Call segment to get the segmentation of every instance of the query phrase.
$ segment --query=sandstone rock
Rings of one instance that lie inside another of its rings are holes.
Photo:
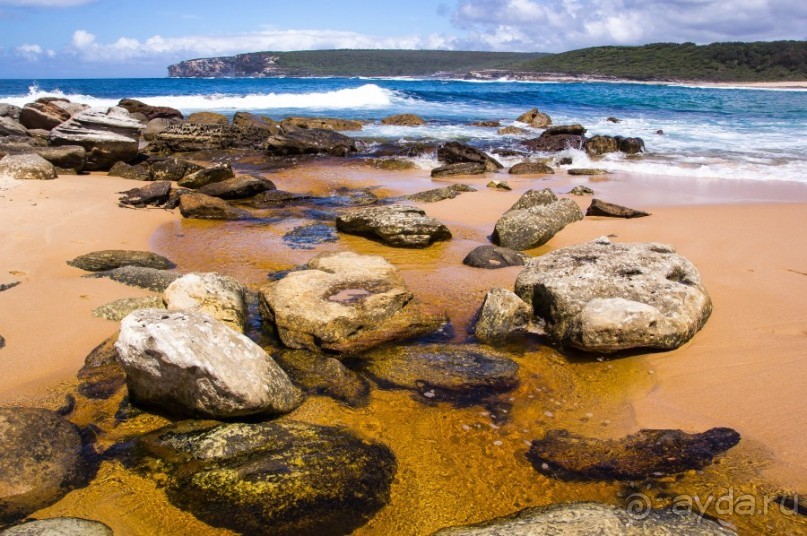
[[[584,148],[587,153],[592,156],[596,156],[619,151],[618,143],[616,139],[610,136],[596,135],[586,140]]]
[[[464,192],[473,192],[478,190],[470,186],[462,184],[455,184],[447,187],[439,188],[413,194],[406,196],[406,199],[417,202],[430,203],[441,201],[447,199],[452,199]]]
[[[291,132],[300,129],[319,129],[339,131],[357,131],[362,130],[362,123],[359,121],[334,118],[288,117],[280,122],[281,129],[285,132]]]
[[[284,369],[295,384],[309,394],[328,396],[351,407],[362,407],[368,405],[370,394],[370,387],[366,380],[336,359],[328,356],[303,350],[284,350],[277,353],[275,360]]]
[[[501,126],[500,121],[494,120],[479,120],[477,121],[473,121],[471,124],[474,126],[486,128],[497,128]]]
[[[423,126],[426,122],[420,116],[413,114],[397,114],[385,118],[381,120],[381,124],[385,125],[406,126]]]
[[[473,175],[485,173],[486,169],[484,164],[478,163],[465,162],[461,163],[448,164],[432,169],[431,176],[435,178],[459,175]]]
[[[502,164],[478,149],[469,146],[458,142],[447,142],[437,150],[437,154],[438,160],[447,164],[470,163],[483,164],[486,171],[495,172],[503,168]]]
[[[167,258],[151,252],[142,251],[120,250],[102,250],[79,256],[67,262],[68,265],[87,271],[97,272],[110,270],[124,266],[136,266],[152,268],[163,270],[174,267],[174,264]]]
[[[712,463],[713,459],[739,443],[741,435],[729,428],[714,428],[699,434],[688,434],[678,430],[643,430],[618,440],[603,440],[579,436],[562,430],[549,430],[543,439],[533,441],[527,456],[535,469],[544,474],[566,480],[645,480],[700,469]]]
[[[304,270],[295,271],[261,289],[261,313],[266,323],[276,329],[281,340],[286,347],[316,351],[324,350],[341,353],[355,353],[389,341],[407,338],[433,332],[445,323],[445,317],[416,306],[397,269],[381,257],[360,255],[345,252],[319,255],[310,261]]]
[[[218,320],[236,331],[243,332],[246,326],[247,309],[245,299],[245,289],[238,281],[230,277],[214,273],[189,273],[172,282],[166,289],[163,296],[166,308],[170,311],[191,311],[205,313]]]
[[[594,190],[589,187],[583,185],[579,185],[572,188],[569,192],[570,195],[584,196],[589,195],[594,195]]]
[[[569,224],[583,219],[583,215],[578,206],[572,201],[568,199],[557,200],[551,190],[546,189],[541,192],[529,191],[507,212],[497,222],[492,237],[493,242],[501,246],[517,250],[531,249],[543,245]],[[544,197],[547,202],[533,203],[532,198]]]
[[[510,168],[509,173],[514,175],[533,174],[554,174],[554,170],[549,166],[542,162],[531,162],[523,162],[516,164]]]
[[[606,202],[595,198],[592,200],[591,204],[587,210],[586,216],[599,216],[623,218],[627,218],[628,219],[649,216],[650,213],[645,212]]]
[[[234,177],[234,173],[230,164],[223,164],[201,169],[185,176],[178,181],[178,186],[193,189],[198,189],[209,184],[221,182]]]
[[[676,348],[691,338],[705,323],[711,313],[712,305],[696,268],[686,259],[676,254],[671,246],[655,243],[614,244],[604,238],[593,242],[560,249],[531,260],[516,280],[515,291],[526,302],[532,305],[535,316],[546,323],[547,331],[555,340],[585,351],[607,353],[640,348],[667,350]]]
[[[412,390],[428,399],[438,401],[449,401],[465,404],[477,403],[493,395],[510,391],[517,386],[518,364],[502,354],[474,345],[435,345],[384,348],[363,356],[365,370],[383,387]]]
[[[173,125],[181,122],[182,120],[162,118],[158,117],[150,120],[147,122],[142,134],[145,141],[151,142],[157,139],[158,135]]]
[[[137,402],[158,408],[168,413],[189,416],[199,416],[222,419],[252,415],[266,415],[288,413],[301,403],[300,393],[291,383],[287,376],[263,349],[249,339],[206,314],[192,311],[167,311],[148,309],[133,312],[121,322],[121,331],[115,347],[126,376],[130,397]]]
[[[6,117],[11,119],[18,122],[20,116],[21,108],[13,105],[4,103],[0,103],[0,117]]]
[[[529,134],[530,132],[529,130],[514,126],[508,126],[500,128],[497,133],[501,135],[519,136]]]
[[[554,192],[549,188],[545,188],[541,190],[529,190],[523,194],[515,204],[510,207],[509,211],[534,208],[550,204],[556,202],[558,199]]]
[[[138,207],[144,207],[149,205],[158,206],[164,205],[168,201],[171,189],[171,181],[156,181],[146,186],[129,190],[121,193],[123,194],[119,201],[120,204]]]
[[[27,129],[42,129],[50,131],[70,118],[70,114],[66,111],[53,103],[37,103],[26,104],[20,112],[18,121]]]
[[[190,114],[187,119],[187,123],[191,124],[212,125],[225,125],[229,124],[229,120],[227,116],[218,113],[203,111]]]
[[[531,308],[513,292],[505,289],[495,288],[488,292],[481,307],[478,321],[475,326],[475,335],[481,341],[487,343],[495,343],[503,341],[526,330],[531,320]]]
[[[517,122],[525,123],[534,128],[544,128],[549,127],[552,123],[550,116],[544,113],[540,112],[537,108],[533,108],[516,119]]]
[[[252,197],[263,192],[276,189],[276,186],[270,180],[260,176],[250,175],[237,175],[233,177],[219,182],[210,183],[199,188],[199,192],[210,196],[228,200],[233,199],[240,199]]]
[[[30,408],[0,408],[0,495],[0,524],[14,522],[57,501],[83,480],[84,465],[81,457],[82,443],[78,428],[49,410]]]
[[[158,134],[148,147],[149,153],[157,155],[168,155],[185,152],[236,149],[262,149],[267,138],[267,130],[264,128],[246,125],[212,124],[185,123],[173,124]]]
[[[143,163],[135,165],[130,165],[124,162],[116,162],[110,169],[108,173],[109,176],[115,176],[131,180],[146,181],[152,180],[150,169],[148,163]]]
[[[203,167],[190,161],[174,157],[168,157],[166,158],[158,159],[151,162],[151,170],[154,181],[178,181],[185,177],[185,176],[204,169]]]
[[[146,309],[165,308],[162,297],[158,296],[148,296],[137,298],[122,298],[93,309],[92,315],[97,318],[101,318],[118,322],[135,310]]]
[[[117,341],[119,332],[116,333],[97,346],[86,356],[84,365],[79,371],[76,378],[79,380],[78,391],[84,397],[97,400],[106,400],[122,389],[125,384],[125,375],[118,362],[118,355],[114,345]]]
[[[171,282],[180,277],[181,274],[171,271],[145,267],[131,266],[124,266],[107,271],[93,273],[83,276],[89,278],[107,278],[126,285],[151,290],[155,292],[163,292]]]
[[[132,114],[142,113],[149,122],[155,119],[172,119],[181,120],[184,118],[182,113],[178,110],[174,108],[161,106],[153,106],[134,99],[123,99],[119,101],[118,106],[122,107]]]
[[[356,143],[354,139],[329,129],[312,128],[308,129],[301,129],[270,137],[265,142],[264,148],[270,155],[283,156],[313,154],[327,154],[333,156],[344,156],[348,154],[357,152]]]
[[[293,249],[313,249],[313,246],[319,244],[338,241],[338,235],[335,228],[329,225],[321,223],[317,223],[302,226],[298,226],[283,235],[283,239],[284,243]]]
[[[368,161],[369,164],[376,168],[388,171],[398,171],[414,169],[418,166],[413,161],[400,158],[376,158]]]
[[[57,174],[53,165],[49,162],[36,154],[22,154],[18,155],[8,155],[0,159],[0,177],[6,177],[19,180],[51,180],[57,178]]]
[[[530,257],[519,252],[511,249],[490,245],[482,245],[471,251],[463,260],[463,264],[474,267],[488,269],[495,269],[513,266],[520,266],[525,264]]]
[[[265,534],[268,527],[274,536],[304,535],[339,536],[352,533],[389,502],[390,490],[396,471],[396,462],[392,451],[382,444],[362,439],[345,429],[285,420],[258,424],[181,423],[154,432],[138,440],[140,452],[161,459],[167,472],[166,493],[173,504],[192,513],[201,520],[214,526],[228,528],[243,534]]]
[[[138,141],[143,125],[138,121],[132,118],[122,109],[111,109],[106,113],[88,110],[78,114],[52,130],[49,139],[50,144],[55,146],[74,145],[82,146],[87,152],[86,170],[91,171],[108,170],[118,161],[128,162],[134,158],[138,151]]]
[[[179,200],[179,206],[181,215],[186,218],[193,219],[226,220],[233,220],[248,219],[253,218],[251,214],[245,210],[234,207],[230,205],[225,201],[221,199],[200,193],[193,192],[182,195]]]
[[[268,135],[276,135],[281,133],[281,128],[279,124],[267,116],[257,116],[253,114],[245,112],[236,112],[233,118],[233,125],[240,126],[259,128],[266,131]]]
[[[401,205],[390,205],[388,206],[364,208],[340,215],[336,221],[337,229],[342,232],[374,238],[394,247],[406,247],[423,248],[436,241],[449,240],[452,236],[447,227],[436,220],[427,216],[424,210],[413,207]]]
[[[87,154],[85,149],[80,146],[75,146],[68,145],[57,147],[36,147],[32,150],[34,152],[58,168],[65,169],[71,169],[79,172],[84,169],[86,162]]]
[[[575,176],[590,176],[605,175],[610,173],[604,169],[592,168],[573,168],[567,170],[567,174]]]
[[[0,137],[11,136],[28,136],[28,130],[20,123],[12,118],[0,116]]]
[[[113,536],[113,531],[106,525],[100,522],[77,518],[64,517],[30,521],[2,531],[0,531],[0,536]]]
[[[638,513],[610,505],[588,502],[580,502],[529,508],[512,515],[487,521],[476,525],[443,529],[433,534],[433,536],[595,536],[620,536],[631,535],[654,536],[736,536],[735,532],[723,527],[719,523],[702,517],[694,513],[651,509]]]
[[[501,181],[495,180],[497,181],[491,181],[485,186],[488,188],[497,190],[510,191],[512,190],[512,188],[507,181]]]

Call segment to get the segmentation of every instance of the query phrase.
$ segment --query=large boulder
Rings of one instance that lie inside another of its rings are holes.
[[[514,293],[506,289],[494,288],[486,294],[479,313],[479,317],[475,326],[475,335],[481,341],[487,343],[498,343],[526,331],[530,323],[532,315],[531,308]]]
[[[588,502],[580,502],[529,508],[512,515],[491,520],[475,525],[447,528],[436,532],[432,536],[608,536],[642,535],[647,536],[736,536],[735,532],[722,526],[718,522],[706,519],[694,513],[668,510],[654,510],[641,503],[641,511],[627,510],[611,505]]]
[[[495,159],[489,156],[480,150],[461,143],[452,141],[446,143],[437,150],[437,157],[439,161],[447,164],[470,163],[483,164],[487,172],[495,172],[503,168],[503,165]]]
[[[20,141],[0,143],[0,157],[11,155],[37,154],[61,170],[71,170],[78,172],[83,169],[86,161],[86,152],[83,147],[77,146],[70,146],[52,147],[39,145],[31,138],[26,138],[27,143],[19,142]],[[8,138],[9,139],[21,140],[15,137],[15,138]]]
[[[219,182],[210,183],[199,188],[199,192],[203,194],[228,200],[249,198],[269,190],[277,189],[273,182],[260,176],[252,175],[237,175],[233,177]]]
[[[398,114],[386,117],[381,120],[381,124],[395,126],[423,126],[426,122],[420,116],[413,114]]]
[[[575,202],[566,198],[558,200],[550,189],[545,189],[536,196],[535,191],[531,190],[524,194],[519,201],[497,221],[492,237],[493,242],[504,247],[517,250],[531,249],[543,245],[569,224],[583,219],[583,214]]]
[[[644,152],[645,146],[643,139],[636,137],[627,137],[615,136],[618,143],[619,150],[629,155],[632,155]]]
[[[265,142],[264,148],[270,155],[281,156],[287,156],[311,154],[326,154],[332,156],[343,156],[357,152],[357,147],[354,139],[330,129],[312,128],[308,129],[300,129],[269,137]]]
[[[107,176],[114,176],[124,178],[129,180],[146,181],[150,181],[152,178],[150,168],[150,166],[145,162],[134,165],[127,164],[126,162],[121,161],[115,163],[110,169]]]
[[[151,154],[168,155],[174,153],[212,150],[235,149],[262,149],[267,138],[267,129],[249,125],[209,124],[202,124],[186,122],[171,125],[161,131],[149,145],[147,149]]]
[[[290,412],[301,403],[301,394],[292,384],[285,373],[262,348],[246,337],[204,313],[189,311],[169,311],[154,309],[145,309],[133,312],[122,321],[120,334],[115,346],[125,374],[130,396],[134,401],[154,407],[171,414],[223,419],[253,415],[270,415]]]
[[[0,177],[7,177],[19,180],[51,180],[57,178],[57,172],[52,164],[40,156],[32,153],[33,154],[7,155],[0,160]]]
[[[469,252],[467,256],[463,259],[463,264],[473,267],[487,269],[496,269],[514,266],[522,266],[531,258],[515,250],[492,245],[482,245]]]
[[[267,116],[259,116],[246,112],[236,112],[233,118],[233,125],[238,126],[259,128],[266,131],[266,135],[275,135],[281,133],[281,128],[279,124]]]
[[[124,205],[132,206],[140,208],[148,206],[162,206],[168,201],[171,191],[171,181],[162,180],[153,182],[143,187],[133,189],[121,192],[122,196],[119,199],[119,204]]]
[[[198,189],[209,184],[221,182],[234,177],[234,173],[230,164],[219,164],[210,167],[201,169],[191,173],[179,180],[177,185],[184,188],[194,189]]]
[[[289,117],[280,122],[281,129],[286,132],[291,132],[300,129],[320,129],[340,131],[357,131],[362,130],[362,123],[359,121],[334,118]]]
[[[616,244],[604,238],[589,243],[563,248],[531,260],[516,280],[515,291],[521,298],[532,306],[534,315],[546,324],[548,334],[557,341],[585,351],[607,353],[633,349],[671,350],[685,343],[705,324],[712,310],[712,304],[696,268],[669,245],[654,243],[636,243]]]
[[[49,136],[49,143],[54,146],[75,145],[82,146],[87,152],[86,169],[90,171],[109,170],[117,161],[130,161],[137,155],[139,138],[143,125],[122,109],[112,108],[105,113],[91,110],[83,111],[52,130]]]
[[[0,116],[0,137],[13,136],[28,136],[28,130],[21,124],[17,121],[9,117],[4,117]]]
[[[511,391],[517,386],[518,365],[505,355],[479,346],[432,344],[434,345],[386,348],[375,351],[363,357],[363,367],[381,387],[411,390],[432,401],[449,401],[461,404],[471,404],[479,402],[491,396]]]
[[[729,428],[714,428],[702,433],[688,434],[680,430],[656,430],[646,429],[617,440],[604,440],[576,435],[563,430],[549,430],[542,439],[532,441],[527,457],[537,471],[550,476],[566,480],[602,481],[621,480],[646,480],[700,469],[712,463],[713,459],[739,443],[740,434]]]
[[[111,528],[100,522],[78,518],[64,517],[30,521],[13,527],[0,532],[0,536],[113,536],[113,532]]]
[[[534,128],[547,128],[552,124],[552,120],[548,114],[541,112],[536,108],[534,108],[517,117],[516,121],[523,123],[525,123]]]
[[[122,250],[101,250],[82,255],[66,262],[69,265],[87,271],[98,272],[126,266],[136,266],[152,268],[163,270],[173,268],[174,264],[170,260],[163,256],[150,252],[144,251]]]
[[[205,313],[222,322],[236,331],[243,332],[246,325],[247,309],[245,299],[245,289],[238,281],[233,278],[215,273],[189,273],[172,282],[163,293],[163,298],[168,311],[180,311],[185,310]]]
[[[276,330],[281,342],[288,347],[316,351],[325,350],[340,353],[355,353],[389,341],[408,338],[433,332],[447,322],[444,315],[435,313],[418,304],[396,268],[381,257],[344,252],[322,254],[313,258],[304,269],[295,271],[261,289],[260,310],[265,322]]]
[[[585,141],[584,148],[587,153],[592,156],[597,156],[609,153],[618,152],[619,150],[618,142],[614,137],[602,135],[595,135]]]
[[[25,105],[20,112],[18,120],[26,129],[40,129],[49,131],[70,119],[70,113],[53,103],[46,103],[36,102]]]
[[[200,193],[195,192],[183,194],[179,199],[179,206],[181,215],[186,218],[191,219],[226,220],[234,220],[249,219],[253,217],[248,211],[231,206],[225,200]]]
[[[229,124],[229,120],[227,116],[219,113],[204,111],[196,112],[189,115],[187,119],[187,123],[201,125],[225,125]]]
[[[521,142],[533,151],[546,152],[558,152],[570,149],[583,149],[585,142],[585,128],[578,124],[562,125],[548,128],[537,138],[526,140]]]
[[[227,528],[243,534],[271,534],[279,536],[306,535],[339,536],[352,533],[389,502],[391,485],[397,469],[394,454],[383,444],[362,439],[346,429],[285,420],[278,422],[251,424],[230,424],[187,422],[170,426],[138,439],[138,451],[145,457],[159,458],[162,462],[159,466],[167,472],[165,489],[170,501],[210,525]]]
[[[153,106],[134,99],[123,99],[119,101],[118,106],[125,109],[132,114],[138,113],[142,114],[150,121],[156,119],[172,119],[183,120],[183,114],[178,110],[174,108],[161,106]]]
[[[392,205],[388,206],[365,208],[343,214],[338,217],[336,221],[337,229],[342,232],[374,238],[394,247],[404,247],[423,248],[436,241],[450,240],[452,236],[448,228],[436,220],[426,215],[425,211],[414,207],[402,205]]]
[[[83,480],[84,465],[81,457],[82,441],[78,428],[50,410],[27,408],[0,408],[0,525],[16,521],[55,502]]]

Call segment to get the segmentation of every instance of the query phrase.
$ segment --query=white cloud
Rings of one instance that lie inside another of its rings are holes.
[[[85,61],[96,62],[116,61],[165,57],[172,60],[177,58],[188,59],[194,57],[223,55],[266,50],[286,51],[291,50],[354,48],[391,48],[395,49],[450,48],[453,40],[439,35],[392,37],[381,37],[345,31],[325,30],[280,30],[271,28],[256,32],[227,35],[164,37],[156,35],[144,40],[122,37],[111,43],[100,43],[93,34],[83,30],[75,30],[68,50]]]
[[[0,0],[0,6],[31,7],[54,7],[58,8],[65,7],[73,7],[87,4],[97,1],[95,0]]]
[[[614,44],[623,45],[667,41],[677,42],[690,41],[705,43],[717,41],[741,41],[791,39],[804,39],[807,34],[804,24],[807,8],[803,0],[459,0],[450,12],[451,20],[457,27],[466,31],[466,36],[458,45],[464,48],[491,48],[495,50],[563,51],[591,46]]]
[[[43,57],[53,58],[56,54],[55,51],[49,49],[47,50],[43,49],[39,44],[24,44],[15,48],[14,51],[16,55],[28,61],[37,61]]]

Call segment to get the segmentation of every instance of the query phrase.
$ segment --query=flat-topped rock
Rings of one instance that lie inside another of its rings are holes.
[[[464,192],[473,192],[478,191],[474,188],[464,184],[454,184],[450,186],[429,190],[406,196],[407,199],[416,202],[431,203],[454,198]]]
[[[34,153],[30,154],[7,155],[0,159],[0,177],[5,177],[20,180],[52,180],[58,177],[56,170],[52,164],[40,156]]]
[[[427,122],[421,117],[414,114],[398,114],[383,118],[380,123],[384,125],[405,126],[422,126]]]
[[[48,103],[36,102],[26,104],[21,110],[18,117],[18,121],[27,129],[40,129],[49,131],[71,118],[70,113],[53,103]]]
[[[252,218],[251,214],[245,210],[234,207],[228,204],[225,200],[196,192],[182,194],[179,200],[179,206],[181,215],[186,218],[191,219],[226,220],[239,220]]]
[[[142,288],[156,292],[163,292],[171,282],[183,275],[172,271],[145,267],[133,266],[124,266],[106,271],[92,273],[83,276],[89,278],[108,278],[114,281],[130,286]]]
[[[87,109],[51,130],[48,140],[53,146],[74,145],[83,146],[87,153],[86,170],[91,171],[108,170],[118,161],[129,161],[135,157],[138,151],[138,142],[143,125],[122,109],[111,108],[107,113]]]
[[[485,165],[481,163],[469,162],[461,162],[457,163],[448,164],[432,169],[430,175],[435,178],[462,175],[474,175],[483,174],[487,171]]]
[[[165,257],[151,252],[126,250],[103,250],[85,254],[66,262],[69,265],[87,271],[96,272],[110,270],[124,266],[136,266],[152,268],[164,270],[174,267],[173,263]]]
[[[197,189],[201,188],[207,185],[217,183],[233,178],[234,174],[232,167],[228,164],[220,164],[194,171],[186,175],[178,181],[177,185],[184,188]]]
[[[247,175],[237,175],[219,182],[210,183],[199,188],[199,192],[204,194],[226,200],[237,199],[242,199],[252,197],[263,192],[277,189],[272,181],[261,176]]]
[[[360,121],[335,118],[297,117],[289,117],[284,119],[280,122],[280,126],[283,131],[288,132],[298,129],[322,129],[340,131],[357,131],[362,130],[363,125]]]
[[[327,154],[333,156],[345,156],[358,150],[354,139],[330,129],[313,128],[309,129],[300,129],[269,137],[264,144],[264,148],[270,155],[285,156],[312,154]]]
[[[586,216],[595,216],[612,217],[629,219],[650,216],[650,213],[603,201],[595,198],[587,210]]]
[[[508,173],[514,175],[537,174],[554,174],[554,170],[549,166],[542,162],[531,162],[523,162],[516,164],[509,169]]]
[[[166,308],[171,311],[193,311],[205,313],[222,322],[236,331],[243,332],[246,326],[247,308],[245,298],[245,288],[234,278],[215,273],[189,273],[172,282],[163,293],[163,298]]]
[[[71,517],[62,517],[60,518],[55,518],[30,521],[7,529],[0,532],[0,536],[113,536],[113,532],[111,528],[101,522]]]
[[[452,236],[448,228],[433,218],[427,216],[424,211],[415,207],[400,205],[364,208],[340,215],[336,221],[337,229],[342,232],[374,238],[394,247],[402,247],[423,248],[437,241],[449,240]]]

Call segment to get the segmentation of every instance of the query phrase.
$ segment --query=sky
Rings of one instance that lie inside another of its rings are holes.
[[[388,2],[376,0],[274,0],[0,0],[0,78],[164,77],[168,65],[185,59],[231,55],[245,52],[347,48],[392,48],[557,52],[602,45],[637,45],[655,42],[689,42],[807,40],[807,0],[449,0],[437,1],[415,0]]]

